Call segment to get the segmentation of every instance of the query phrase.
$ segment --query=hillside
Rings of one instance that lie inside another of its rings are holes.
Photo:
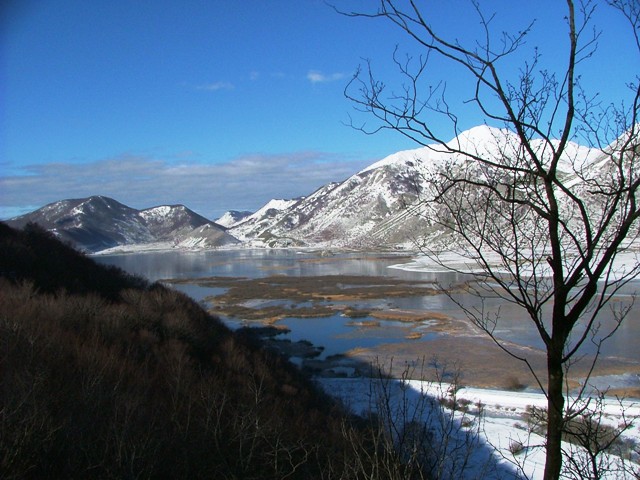
[[[182,205],[160,206],[137,210],[108,197],[100,196],[93,196],[88,198],[63,200],[49,204],[33,212],[9,220],[7,224],[15,228],[21,228],[30,223],[36,223],[51,232],[58,238],[86,252],[94,252],[118,246],[164,242],[168,245],[175,246],[210,248],[234,244],[239,241],[226,232],[226,228],[216,224],[201,216]]]
[[[72,478],[356,478],[355,465],[363,465],[353,455],[368,455],[362,436],[326,396],[319,393],[291,364],[261,348],[256,338],[234,334],[187,297],[165,287],[100,266],[54,238],[40,227],[28,225],[20,232],[0,223],[0,373],[0,477],[5,479]]]
[[[223,216],[215,220],[215,223],[224,227],[228,228],[243,220],[245,218],[251,215],[254,212],[248,211],[243,211],[231,210],[226,212]]]
[[[479,126],[463,132],[445,145],[436,144],[411,150],[398,152],[370,165],[341,182],[327,184],[306,197],[287,202],[281,200],[276,208],[270,207],[271,202],[253,215],[230,227],[229,233],[253,246],[309,246],[329,248],[412,248],[436,238],[442,243],[448,241],[442,230],[440,219],[445,212],[429,199],[435,198],[434,181],[449,169],[477,169],[477,162],[453,151],[460,149],[491,159],[517,154],[519,142],[514,133],[486,126]],[[595,162],[600,151],[569,143],[560,162],[560,168],[570,181],[579,179],[571,164],[587,166]],[[549,146],[541,141],[534,141],[533,146],[543,159],[551,155]],[[479,169],[476,174],[480,176],[488,173]]]

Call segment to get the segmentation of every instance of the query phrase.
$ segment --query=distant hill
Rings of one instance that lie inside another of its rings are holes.
[[[136,210],[105,196],[93,196],[88,198],[64,200],[49,204],[33,212],[12,219],[6,222],[9,226],[21,228],[30,223],[36,223],[48,230],[62,240],[69,242],[81,250],[88,252],[95,252],[116,246],[146,244],[160,242],[178,246],[210,248],[235,244],[239,241],[227,233],[225,228],[199,215],[182,205],[159,206],[141,210]]]
[[[240,222],[253,213],[254,212],[248,211],[243,211],[231,210],[226,212],[219,218],[215,220],[215,223],[224,227],[228,228]]]

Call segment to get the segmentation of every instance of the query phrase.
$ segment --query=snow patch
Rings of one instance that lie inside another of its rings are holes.
[[[546,408],[545,395],[533,392],[519,392],[474,388],[464,388],[454,389],[451,384],[411,380],[399,380],[363,378],[321,378],[316,380],[327,393],[337,398],[355,414],[365,415],[369,412],[377,412],[380,398],[376,398],[376,392],[384,391],[389,400],[382,404],[391,409],[383,415],[389,415],[397,421],[407,415],[410,420],[421,422],[431,431],[442,431],[442,421],[448,422],[452,429],[446,430],[447,442],[441,442],[452,451],[442,451],[442,467],[451,477],[463,480],[479,479],[526,478],[536,480],[543,478],[545,457],[544,438],[527,430],[525,416],[530,407]],[[623,441],[638,441],[640,437],[640,401],[619,400],[614,398],[605,398],[603,406],[604,421],[614,427],[626,420],[636,420],[632,427],[623,433]],[[634,474],[613,469],[621,464],[621,459],[609,454],[605,461],[610,461],[612,466],[601,478],[613,480],[624,479],[634,480]],[[459,410],[453,412],[443,405],[443,400],[451,399],[453,390],[457,401],[468,405],[466,412]],[[574,445],[563,442],[563,448],[573,456],[585,458],[585,451]],[[626,463],[638,472],[640,466],[636,463]],[[522,450],[513,447],[522,445]],[[468,463],[463,464],[464,457]]]

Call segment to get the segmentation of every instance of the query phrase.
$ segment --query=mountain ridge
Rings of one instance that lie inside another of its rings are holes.
[[[132,209],[111,199],[100,196],[57,202],[7,222],[11,225],[33,221],[90,251],[121,245],[161,242],[184,248],[211,248],[242,244],[248,247],[312,247],[317,248],[414,249],[419,238],[446,240],[446,236],[436,220],[446,214],[441,207],[424,200],[434,196],[434,186],[430,179],[439,176],[446,168],[463,169],[468,173],[483,178],[495,174],[474,160],[472,156],[517,162],[519,145],[518,135],[507,130],[480,125],[464,132],[448,142],[397,152],[369,165],[342,181],[327,183],[308,195],[292,199],[272,199],[254,213],[229,211],[219,219],[225,225],[219,225],[180,205],[151,207],[143,210]],[[568,185],[580,181],[579,169],[602,169],[603,156],[600,151],[569,142],[558,166]],[[535,140],[530,143],[544,163],[552,159],[556,144]]]
[[[467,130],[448,142],[397,152],[369,165],[342,182],[327,184],[308,197],[304,197],[278,212],[272,213],[269,221],[255,222],[253,228],[248,228],[247,224],[232,226],[228,232],[254,246],[283,246],[306,245],[324,248],[418,249],[423,240],[447,242],[448,235],[437,220],[447,214],[445,209],[427,200],[438,196],[433,180],[449,169],[461,171],[485,179],[497,173],[474,158],[489,159],[496,162],[518,162],[520,146],[518,135],[508,130],[489,127],[485,125]],[[594,170],[602,156],[600,151],[569,142],[557,166],[568,182],[579,181],[584,168]],[[530,144],[544,163],[551,161],[555,154],[556,141],[550,143],[534,139]]]
[[[86,198],[62,200],[48,204],[30,213],[9,220],[4,223],[15,228],[22,228],[29,223],[37,223],[60,239],[73,245],[80,250],[92,253],[110,248],[121,246],[165,242],[174,246],[188,246],[197,245],[203,248],[209,248],[235,244],[239,241],[228,234],[225,227],[220,226],[182,205],[164,205],[137,210],[106,196],[95,195]]]

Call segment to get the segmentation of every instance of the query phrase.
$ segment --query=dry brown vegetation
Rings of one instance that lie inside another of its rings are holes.
[[[366,436],[326,397],[317,391],[293,366],[263,348],[252,336],[234,334],[185,295],[99,266],[32,225],[19,232],[0,224],[0,478],[364,478],[389,478],[379,464],[364,466],[354,456],[377,458]]]
[[[347,302],[385,298],[436,295],[442,292],[437,287],[426,284],[417,284],[412,281],[382,277],[354,275],[334,275],[303,277],[290,277],[278,275],[261,278],[216,277],[185,279],[166,279],[164,283],[191,283],[208,287],[225,287],[227,291],[219,295],[208,297],[207,301],[214,306],[212,312],[221,315],[272,324],[286,317],[306,318],[331,316],[339,312],[348,317],[355,318],[374,316],[379,318],[415,322],[431,319],[445,320],[447,317],[436,312],[382,311],[348,305]],[[258,306],[248,306],[246,302],[258,300]],[[273,302],[266,305],[259,305],[260,301]]]
[[[295,277],[278,275],[263,278],[251,279],[236,279],[232,284],[226,284],[231,288],[224,294],[215,298],[219,301],[225,303],[236,303],[240,300],[248,298],[273,299],[290,299],[299,302],[321,300],[341,300],[374,299],[382,297],[409,297],[419,295],[433,295],[441,293],[435,286],[419,285],[412,281],[384,277],[349,275],[333,275],[306,277]],[[220,285],[219,279],[216,285]]]

